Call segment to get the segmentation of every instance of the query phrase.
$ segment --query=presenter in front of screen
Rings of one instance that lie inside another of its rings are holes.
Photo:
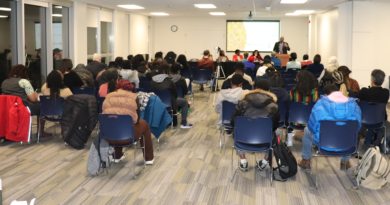
[[[287,42],[284,42],[284,38],[283,35],[280,39],[280,41],[275,43],[274,49],[273,50],[278,53],[281,54],[288,54],[288,51],[290,51],[290,48]]]

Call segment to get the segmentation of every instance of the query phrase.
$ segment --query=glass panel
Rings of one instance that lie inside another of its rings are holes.
[[[87,27],[87,47],[88,47],[87,51],[87,55],[92,55],[97,52],[97,28],[91,27]]]
[[[62,58],[67,58],[69,55],[68,50],[69,42],[68,44],[69,33],[68,12],[68,8],[57,5],[53,5],[52,8],[52,33],[53,35],[52,39],[53,47],[53,63],[54,69],[59,69],[60,63]]]
[[[104,62],[102,57],[102,62],[108,64],[111,60],[112,46],[112,23],[110,22],[101,22],[101,52],[102,56],[106,57],[105,60]],[[105,54],[107,55],[104,55]]]
[[[41,10],[41,7],[30,5],[25,4],[25,37],[25,45],[26,65],[29,75],[29,79],[34,89],[40,89],[42,85],[45,80],[46,74],[46,68],[42,68],[42,62],[45,58],[40,54],[44,54],[45,48],[40,45],[45,45],[41,42],[42,40],[42,35],[46,35],[41,32],[45,30],[42,26],[46,25],[41,21],[41,16],[45,15],[44,10]]]
[[[0,4],[0,9],[1,7],[0,14],[0,37],[1,35],[0,42],[0,86],[4,80],[8,78],[7,77],[12,66],[11,45],[11,12],[15,12],[16,11],[11,11],[11,7],[10,2],[5,2],[1,1]],[[0,94],[1,92],[1,85],[0,87]]]

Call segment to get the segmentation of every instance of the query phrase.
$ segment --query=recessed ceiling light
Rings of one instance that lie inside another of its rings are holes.
[[[281,0],[281,2],[279,3],[284,4],[301,4],[307,2],[307,0]]]
[[[287,16],[296,16],[300,14],[294,13],[286,13]]]
[[[62,17],[62,14],[52,14],[53,17]]]
[[[155,15],[164,16],[170,15],[168,13],[160,12],[153,12],[149,14]]]
[[[0,6],[0,10],[3,11],[11,11],[11,8],[1,7]]]
[[[195,4],[193,5],[197,8],[205,9],[209,9],[216,8],[216,6],[212,4]]]
[[[293,13],[302,14],[310,14],[314,12],[314,10],[297,10]]]
[[[7,18],[9,16],[4,15],[0,15],[0,18]]]
[[[118,7],[121,7],[127,9],[145,9],[145,8],[140,6],[134,5],[118,5]]]
[[[227,15],[223,12],[210,12],[211,15],[215,15],[220,16]]]
[[[62,6],[54,6],[54,8],[62,9]]]

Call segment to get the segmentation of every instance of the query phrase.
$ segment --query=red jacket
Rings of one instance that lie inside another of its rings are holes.
[[[30,112],[27,108],[23,103],[20,97],[14,96],[4,95],[0,95],[0,137],[4,137],[9,140],[16,141],[27,142],[29,141],[31,120]]]

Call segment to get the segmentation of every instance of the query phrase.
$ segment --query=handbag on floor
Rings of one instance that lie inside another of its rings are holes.
[[[284,181],[288,178],[295,176],[297,172],[297,162],[294,156],[290,150],[289,149],[286,143],[281,142],[280,137],[278,137],[274,139],[277,140],[275,141],[273,146],[274,154],[278,167],[274,169],[273,176],[275,180],[278,180],[279,176],[275,176],[275,174],[279,174],[281,179],[285,180]]]
[[[382,155],[378,146],[374,148],[369,148],[364,155],[361,160],[354,173],[355,177],[362,187],[373,190],[377,190],[382,188],[387,185],[387,178],[390,172],[390,168],[389,163]]]

